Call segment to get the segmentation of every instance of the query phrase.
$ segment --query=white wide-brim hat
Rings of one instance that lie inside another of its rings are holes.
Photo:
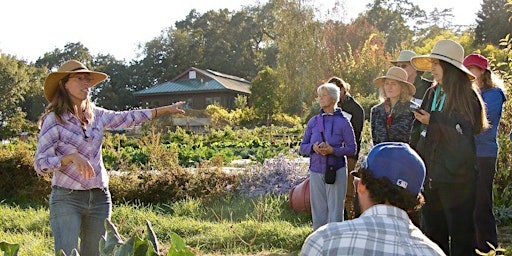
[[[456,67],[467,74],[467,75],[470,80],[474,80],[475,76],[463,65],[464,54],[464,50],[462,46],[458,43],[452,40],[448,39],[442,39],[437,42],[432,50],[430,54],[417,56],[411,58],[411,62],[414,67],[418,70],[425,71],[431,71],[431,63],[432,59],[436,59],[445,61]]]

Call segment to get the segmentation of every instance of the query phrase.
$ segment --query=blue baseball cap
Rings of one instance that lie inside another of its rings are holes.
[[[370,170],[375,178],[386,177],[394,184],[405,189],[414,194],[418,194],[421,190],[425,177],[426,170],[424,162],[421,158],[408,144],[400,142],[385,142],[378,144],[371,149],[361,167]],[[358,178],[360,176],[355,171],[351,173]]]

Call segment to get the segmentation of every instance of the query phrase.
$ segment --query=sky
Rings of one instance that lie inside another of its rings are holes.
[[[267,2],[267,0],[140,0],[91,0],[80,2],[76,4],[68,0],[13,0],[0,2],[0,53],[11,55],[30,62],[34,62],[48,52],[52,52],[56,48],[63,49],[66,44],[79,42],[87,48],[92,55],[103,54],[113,55],[116,59],[128,62],[137,57],[137,44],[143,44],[160,35],[163,30],[173,26],[176,21],[184,20],[191,10],[195,9],[201,14],[211,10],[217,10],[226,8],[230,10],[239,10],[244,6],[253,6]],[[452,24],[465,25],[475,24],[476,13],[480,10],[482,0],[466,0],[462,6],[459,1],[449,0],[410,0],[429,13],[435,6],[439,10],[446,8],[453,8],[454,17]],[[317,8],[325,13],[334,6],[337,1],[346,6],[348,22],[366,9],[366,5],[375,0],[310,0]]]

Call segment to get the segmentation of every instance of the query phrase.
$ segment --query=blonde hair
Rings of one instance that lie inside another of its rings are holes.
[[[381,102],[385,102],[388,98],[383,88],[384,86],[385,81],[389,79],[395,81],[401,85],[401,88],[399,101],[402,102],[408,102],[413,99],[413,94],[410,92],[409,87],[406,83],[394,79],[388,78],[386,78],[382,86],[379,86],[379,98]]]

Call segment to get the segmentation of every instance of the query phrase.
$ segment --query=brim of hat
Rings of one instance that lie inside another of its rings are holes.
[[[438,55],[434,55],[430,54],[428,55],[424,55],[413,57],[411,60],[412,65],[418,70],[423,71],[431,71],[432,63],[431,63],[433,59],[442,60],[451,64],[466,73],[468,77],[470,80],[474,80],[476,78],[463,64],[446,57]]]
[[[391,79],[399,82],[403,84],[407,85],[411,93],[411,95],[414,95],[416,91],[416,90],[415,86],[407,81],[399,80],[393,77],[382,76],[375,79],[374,82],[375,87],[380,87],[384,85],[386,79]]]
[[[52,101],[54,96],[58,89],[58,85],[60,80],[69,75],[73,73],[86,73],[90,74],[91,80],[89,87],[93,87],[105,80],[109,76],[106,74],[101,72],[89,71],[67,71],[65,72],[53,72],[49,74],[45,81],[44,86],[44,94],[46,99],[50,102]]]
[[[410,60],[403,60],[397,59],[395,60],[390,60],[390,64],[391,63],[394,65],[398,64],[396,63],[405,62],[410,62]]]

